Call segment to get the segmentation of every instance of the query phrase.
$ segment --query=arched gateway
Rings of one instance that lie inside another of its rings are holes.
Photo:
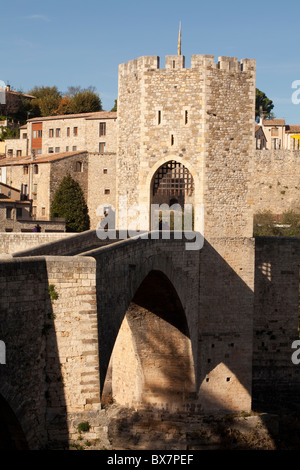
[[[171,159],[159,167],[153,176],[151,183],[151,194],[150,198],[151,210],[151,227],[156,229],[157,220],[163,221],[163,223],[170,223],[172,229],[179,229],[183,228],[181,218],[176,226],[176,214],[182,217],[187,210],[192,214],[194,203],[194,180],[192,175],[186,166],[179,162]],[[190,220],[190,225],[192,225],[192,216]],[[190,226],[185,228],[191,229],[194,227]]]

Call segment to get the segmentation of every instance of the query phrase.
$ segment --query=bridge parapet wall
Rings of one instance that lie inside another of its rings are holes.
[[[292,347],[293,342],[299,340],[299,278],[300,238],[270,237],[257,237],[256,242],[255,285],[254,308],[254,322],[253,375],[253,397],[255,406],[272,411],[281,411],[289,406],[294,407],[298,401],[300,385],[300,365],[294,364],[292,360],[292,354],[296,351]]]
[[[100,412],[97,326],[96,285],[95,261],[89,258],[43,257],[21,258],[0,262],[0,311],[1,339],[6,345],[6,365],[2,365],[0,371],[0,393],[9,404],[20,422],[30,449],[57,448],[68,448],[69,441],[78,437],[77,425],[83,421],[88,421],[92,427],[87,437],[96,437],[95,426],[99,427]]]
[[[66,238],[70,238],[70,233],[21,233],[11,232],[13,233],[0,233],[0,256],[4,254],[11,254],[23,250],[27,250],[32,249],[44,244],[48,244],[62,240]]]

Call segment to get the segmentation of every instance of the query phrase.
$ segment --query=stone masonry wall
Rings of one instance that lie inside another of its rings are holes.
[[[293,407],[298,400],[300,384],[300,367],[292,363],[292,342],[299,339],[299,272],[300,250],[300,239],[271,237],[256,237],[255,264],[254,315],[253,328],[253,396],[254,406],[273,411],[286,408],[289,406]]]
[[[83,152],[70,158],[65,158],[57,160],[51,164],[50,168],[49,191],[49,201],[48,206],[50,206],[53,199],[54,195],[60,184],[63,178],[69,173],[73,179],[74,179],[79,183],[84,195],[87,203],[88,191],[88,160],[87,153]],[[77,167],[77,163],[82,163],[81,171],[78,171]]]
[[[89,210],[90,222],[90,229],[96,229],[98,224],[103,219],[103,210],[97,210],[100,205],[110,205],[116,208],[116,154],[110,154],[106,153],[102,154],[98,153],[89,153],[88,158],[89,171],[88,174],[88,198],[87,202]]]
[[[0,233],[0,254],[11,254],[18,251],[27,250],[31,248],[37,247],[40,245],[49,243],[57,241],[66,238],[70,239],[70,233],[58,233]]]
[[[121,197],[126,196],[128,207],[134,204],[142,204],[149,212],[151,183],[153,175],[160,166],[170,160],[175,160],[185,165],[193,176],[195,188],[194,195],[196,205],[204,203],[205,213],[205,236],[252,236],[251,206],[247,203],[247,195],[249,179],[248,168],[248,156],[254,145],[255,67],[255,61],[245,59],[240,64],[236,58],[220,57],[218,64],[214,63],[214,56],[192,56],[191,69],[184,68],[184,56],[166,56],[166,69],[160,69],[158,56],[140,57],[141,58],[119,66],[117,188],[118,205]]]
[[[254,147],[255,76],[255,61],[244,59],[240,64],[236,58],[220,57],[218,68],[212,64],[206,68],[205,149],[205,180],[204,184],[205,234],[206,238],[215,237],[235,237],[252,236],[252,209],[248,202],[249,171],[248,164],[250,153]]]
[[[68,440],[77,439],[78,435],[77,425],[81,422],[88,421],[91,426],[90,432],[86,434],[86,438],[96,438],[100,429],[99,420],[100,403],[97,312],[96,291],[96,271],[95,260],[88,258],[70,258],[56,257],[47,259],[48,283],[53,285],[58,296],[57,300],[52,300],[53,327],[55,331],[55,338],[48,328],[47,333],[47,356],[46,373],[49,378],[46,425],[48,432],[49,444],[55,448],[66,432],[65,424],[67,422]],[[53,347],[56,343],[59,356],[59,364],[53,359]],[[63,424],[60,430],[59,422]]]
[[[11,156],[13,157],[17,157],[17,152],[18,152],[18,156],[23,156],[27,155],[28,153],[28,148],[27,139],[21,138],[17,138],[19,139],[6,139],[4,144],[5,146],[5,154],[7,155],[9,151],[12,152]],[[19,153],[21,151],[21,155]]]
[[[250,160],[250,165],[251,185],[249,189],[249,202],[252,204],[254,212],[269,210],[275,214],[280,214],[290,209],[300,210],[300,152],[287,150],[261,150],[254,153]]]
[[[251,410],[251,398],[252,376],[250,372],[252,367],[253,308],[254,268],[254,240],[245,238],[241,239],[233,238],[223,239],[219,238],[205,243],[200,255],[199,290],[200,294],[199,311],[199,351],[198,360],[200,388],[199,400],[208,411],[218,408],[225,410]]]
[[[1,292],[0,298],[1,340],[6,343],[7,358],[6,365],[1,366],[0,393],[10,405],[22,427],[30,449],[57,448],[68,448],[69,441],[78,437],[77,424],[87,420],[92,427],[86,438],[94,438],[100,429],[98,413],[100,409],[96,295],[95,290],[95,261],[89,258],[77,258],[49,257],[47,258],[31,258],[0,262]],[[54,287],[55,298],[49,289],[50,284]]]

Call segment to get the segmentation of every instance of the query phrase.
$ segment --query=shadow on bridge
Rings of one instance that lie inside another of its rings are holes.
[[[6,261],[0,263],[0,327],[1,339],[6,344],[6,364],[0,365],[0,446],[1,450],[23,450],[27,448],[31,450],[40,450],[44,448],[68,448],[68,427],[63,385],[61,381],[61,369],[56,337],[52,304],[49,292],[49,283],[46,262],[41,258],[24,258],[17,261]]]
[[[115,395],[121,402],[133,405],[135,401],[139,403],[168,408],[177,407],[180,401],[185,410],[192,409],[201,412],[251,410],[253,317],[253,289],[254,247],[252,239],[217,239],[213,246],[206,240],[202,249],[197,251],[187,251],[184,240],[152,240],[138,239],[118,242],[83,255],[95,258],[97,265],[97,289],[101,394],[106,401],[109,387],[115,387]],[[115,378],[109,376],[114,362]],[[105,386],[105,380],[113,384]]]

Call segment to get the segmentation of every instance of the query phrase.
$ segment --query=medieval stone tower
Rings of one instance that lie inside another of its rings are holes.
[[[192,55],[190,68],[185,68],[185,56],[166,56],[165,68],[159,68],[159,60],[157,56],[142,57],[119,66],[118,121],[117,201],[126,196],[128,206],[137,204],[147,208],[154,202],[184,202],[181,196],[185,194],[185,201],[203,205],[205,213],[205,237],[252,237],[252,218],[247,196],[249,153],[253,148],[255,97],[255,60],[244,59],[240,62],[236,58],[220,57],[217,65],[211,55]],[[144,229],[149,229],[149,220],[146,216]]]
[[[194,262],[198,269],[199,284],[191,294],[194,301],[193,310],[183,305],[187,320],[194,361],[196,367],[193,387],[198,391],[196,401],[202,409],[251,409],[253,318],[254,258],[253,220],[249,190],[249,164],[254,143],[255,86],[255,60],[244,59],[240,63],[237,58],[220,57],[217,64],[211,55],[192,55],[190,68],[185,68],[185,56],[166,56],[165,68],[160,68],[158,56],[141,57],[119,66],[117,180],[117,226],[123,229],[124,197],[127,204],[127,224],[132,223],[129,208],[142,206],[145,210],[139,229],[152,229],[150,206],[155,203],[172,205],[190,203],[204,208],[204,228],[195,217],[194,230],[204,231],[204,245]],[[134,305],[134,314],[128,317],[129,328],[137,336],[134,318],[142,317],[141,302]],[[170,336],[161,329],[160,336],[166,346]],[[119,350],[128,350],[127,344]],[[140,384],[135,384],[135,389],[140,389]],[[122,398],[127,395],[122,389]],[[151,292],[158,291],[152,286]],[[123,381],[116,378],[115,383]]]

